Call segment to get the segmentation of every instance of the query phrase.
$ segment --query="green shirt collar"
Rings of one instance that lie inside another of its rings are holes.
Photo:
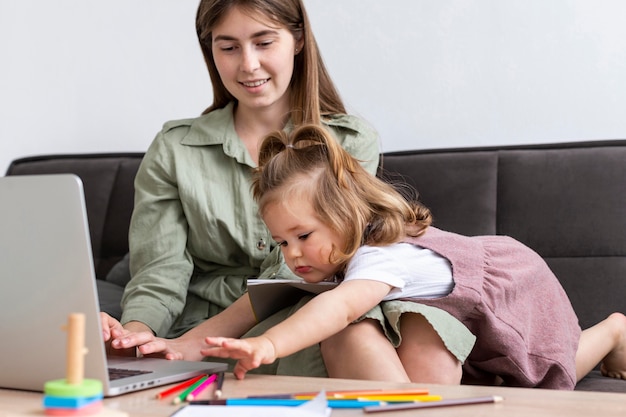
[[[191,124],[190,129],[186,136],[182,139],[181,143],[185,145],[198,146],[224,144],[238,137],[234,128],[234,122],[233,111],[234,103],[230,102],[226,107],[220,108],[193,120]]]
[[[240,163],[254,167],[255,165],[242,142],[235,131],[234,122],[234,103],[232,102],[222,108],[215,110],[207,114],[192,120],[189,130],[185,137],[181,140],[181,144],[191,146],[201,146],[222,145],[225,154],[230,157],[235,159]]]
[[[182,139],[181,144],[191,146],[199,146],[222,145],[224,150],[225,154],[237,160],[237,161],[254,167],[255,165],[252,160],[245,147],[236,133],[234,125],[234,101],[222,108],[215,110],[207,114],[192,120],[189,131],[186,136]],[[345,115],[335,115],[325,119],[321,122],[326,126],[350,130],[355,134],[359,134],[359,128],[355,123],[355,119]],[[290,119],[285,127],[286,132],[293,129],[293,124]]]

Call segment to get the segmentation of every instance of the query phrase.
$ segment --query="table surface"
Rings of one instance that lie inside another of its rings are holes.
[[[231,374],[227,374],[223,388],[223,398],[231,398],[270,394],[305,392],[364,389],[396,389],[416,387],[429,389],[430,394],[440,395],[445,399],[498,395],[505,399],[501,403],[482,404],[368,414],[359,409],[333,409],[332,417],[360,415],[403,417],[408,415],[433,416],[479,416],[536,417],[561,415],[570,417],[607,416],[626,416],[626,394],[618,393],[571,391],[474,386],[452,386],[417,384],[409,384],[338,379],[257,375],[249,375],[242,381],[235,380]],[[172,405],[172,397],[162,400],[156,399],[156,394],[168,387],[162,387],[104,399],[105,407],[114,414],[116,410],[125,412],[129,417],[149,417],[171,416],[181,405]],[[43,416],[42,393],[0,389],[0,417],[35,416]]]

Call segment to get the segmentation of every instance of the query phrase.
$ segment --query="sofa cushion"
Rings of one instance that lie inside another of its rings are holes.
[[[496,234],[497,165],[499,156],[492,152],[462,152],[451,150],[438,152],[418,151],[397,152],[382,154],[379,177],[391,182],[405,181],[417,189],[420,201],[430,208],[434,217],[434,225],[442,229],[466,235]]]
[[[605,318],[614,311],[624,311],[625,303],[623,296],[626,261],[626,148],[600,145],[565,149],[517,150],[500,153],[499,172],[497,233],[512,236],[536,250],[546,261],[558,277],[567,292],[580,319],[581,326],[585,328]],[[618,291],[605,291],[612,288]]]
[[[516,150],[500,153],[499,172],[497,233],[511,235],[523,241],[545,257],[568,257],[591,256],[599,257],[622,256],[626,255],[626,240],[623,233],[626,229],[626,147],[590,147],[574,149]]]

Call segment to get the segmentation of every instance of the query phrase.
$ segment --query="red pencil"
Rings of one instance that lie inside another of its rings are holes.
[[[163,398],[169,395],[182,390],[192,385],[201,379],[207,376],[206,374],[202,374],[173,387],[172,387],[161,392],[156,395],[156,398],[159,399]]]

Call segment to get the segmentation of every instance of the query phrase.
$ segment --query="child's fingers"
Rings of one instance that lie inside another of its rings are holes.
[[[201,349],[200,353],[204,356],[208,356],[224,358],[235,358],[231,352],[231,351],[218,347],[210,347],[212,348],[209,348]]]
[[[246,373],[251,370],[258,368],[262,363],[261,357],[247,356],[239,359],[234,368],[233,367],[233,372],[238,379],[243,379]]]
[[[205,339],[205,343],[210,346],[213,347],[218,347],[222,346],[225,341],[229,340],[228,338],[220,337],[206,337]]]
[[[211,356],[223,358],[241,359],[250,357],[250,352],[246,349],[241,349],[236,347],[217,346],[219,347],[212,347],[200,349],[203,356]]]
[[[243,380],[247,371],[241,364],[242,363],[238,362],[237,363],[233,369],[233,373],[238,380]]]

